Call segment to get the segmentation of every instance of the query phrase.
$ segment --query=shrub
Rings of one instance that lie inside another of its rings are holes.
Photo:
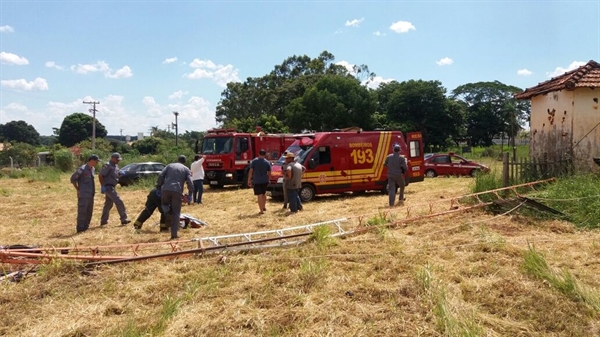
[[[61,171],[66,172],[71,171],[73,168],[73,162],[74,158],[72,153],[67,149],[62,149],[53,153],[54,160],[56,167],[60,169]]]

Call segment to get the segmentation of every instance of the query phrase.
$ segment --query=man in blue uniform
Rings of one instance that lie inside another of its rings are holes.
[[[394,206],[396,191],[397,187],[399,187],[399,204],[401,204],[405,201],[404,195],[405,185],[404,174],[408,169],[405,157],[400,154],[401,148],[397,143],[393,148],[393,153],[387,156],[384,163],[388,170],[387,177],[388,175],[388,185],[389,205],[390,207]]]
[[[163,210],[161,206],[162,205],[161,196],[162,198],[161,188],[155,188],[150,191],[147,197],[144,210],[140,214],[134,223],[134,227],[136,230],[140,230],[144,222],[153,214],[157,208],[160,213],[160,232],[168,232],[170,224],[167,225],[165,215]]]
[[[167,217],[167,224],[171,224],[171,240],[178,239],[178,233],[182,202],[182,196],[184,188],[184,184],[187,184],[188,190],[188,204],[191,202],[194,189],[191,172],[185,165],[186,158],[183,154],[178,157],[178,162],[167,165],[159,175],[156,184],[157,188],[161,188],[162,196],[161,198],[163,210]]]
[[[118,163],[122,158],[119,153],[113,153],[111,156],[110,161],[104,164],[99,175],[99,179],[101,186],[101,193],[105,194],[105,200],[100,225],[104,226],[108,224],[109,212],[115,204],[120,217],[121,225],[125,225],[131,222],[128,218],[125,206],[123,202],[117,193],[115,188],[119,177],[119,170]]]
[[[93,210],[95,190],[95,180],[94,182],[95,167],[98,163],[99,159],[98,155],[91,155],[88,159],[87,163],[78,168],[72,175],[70,180],[77,191],[78,202],[77,207],[77,222],[76,227],[77,233],[83,232],[87,230],[91,221]]]

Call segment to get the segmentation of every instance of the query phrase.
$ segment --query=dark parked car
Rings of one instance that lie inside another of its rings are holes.
[[[132,163],[125,166],[121,169],[122,173],[119,179],[119,184],[124,187],[133,183],[139,179],[145,177],[157,177],[159,173],[163,170],[166,165],[156,162],[146,162],[142,163]]]
[[[489,167],[483,164],[477,163],[455,154],[451,152],[446,154],[434,154],[425,160],[425,177],[435,177],[439,175],[469,175],[474,176],[479,172],[488,172],[490,171]]]

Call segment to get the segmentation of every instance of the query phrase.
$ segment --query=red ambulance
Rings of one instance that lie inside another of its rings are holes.
[[[302,187],[299,193],[302,201],[309,201],[319,194],[354,192],[360,192],[370,190],[380,190],[387,193],[387,169],[384,165],[385,158],[392,153],[394,145],[400,145],[402,154],[407,158],[408,169],[405,176],[406,182],[413,182],[424,181],[424,165],[422,136],[420,132],[408,132],[406,139],[401,131],[364,131],[354,129],[350,131],[328,132],[320,132],[294,135],[296,141],[286,150],[295,154],[297,162],[301,163],[306,169],[302,177]],[[284,177],[281,168],[285,158],[281,157],[277,163],[272,168],[269,187],[270,195],[275,198],[283,196],[282,182]]]

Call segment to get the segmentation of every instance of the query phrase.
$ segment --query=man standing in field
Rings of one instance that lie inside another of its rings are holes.
[[[194,189],[191,172],[185,165],[186,159],[185,155],[179,155],[177,163],[173,163],[166,166],[159,175],[156,184],[157,188],[161,188],[162,196],[161,198],[163,210],[167,216],[167,225],[170,219],[171,232],[171,240],[178,239],[178,233],[182,202],[182,198],[184,187],[187,183],[188,191],[187,203],[191,202]]]
[[[400,187],[399,196],[399,203],[403,203],[404,199],[405,180],[403,175],[408,169],[405,157],[400,154],[401,147],[396,144],[393,148],[393,153],[387,156],[385,160],[384,164],[388,169],[388,185],[389,205],[391,208],[394,204],[396,193],[396,186]]]
[[[283,178],[282,188],[283,192],[283,199],[284,197],[283,204],[283,209],[287,209],[288,205],[288,201],[287,190],[285,186],[286,180],[287,159],[284,158],[284,162],[281,167],[281,170]],[[283,156],[286,158],[286,157],[288,153],[287,151],[284,151]]]
[[[91,221],[93,210],[95,190],[95,180],[94,182],[95,167],[98,163],[99,159],[98,155],[91,155],[88,159],[87,163],[78,168],[72,175],[70,180],[77,191],[77,196],[78,200],[77,207],[77,222],[76,227],[77,233],[84,232],[88,229]]]
[[[125,225],[131,222],[128,218],[125,206],[123,202],[117,193],[115,188],[118,182],[119,174],[119,170],[118,163],[122,158],[119,153],[113,153],[111,156],[110,161],[104,164],[99,175],[99,179],[101,187],[101,193],[105,194],[105,201],[101,218],[100,226],[108,225],[109,212],[115,204],[120,217],[121,225]]]
[[[293,152],[288,152],[285,158],[286,168],[284,173],[286,177],[284,187],[287,191],[286,191],[290,208],[290,214],[297,213],[298,210],[302,210],[302,206],[300,198],[298,194],[299,189],[302,187],[302,180],[303,166],[294,160],[295,156]]]
[[[259,208],[259,214],[263,214],[266,209],[266,193],[269,180],[269,174],[271,170],[271,165],[269,161],[265,159],[266,152],[263,148],[259,152],[259,157],[253,159],[250,165],[250,169],[248,173],[248,186],[253,187],[254,193],[257,196],[257,200]]]
[[[200,154],[196,154],[194,158],[194,162],[192,163],[190,168],[191,170],[193,183],[194,187],[193,198],[193,202],[197,204],[202,204],[203,184],[204,174],[203,163],[206,159]]]

